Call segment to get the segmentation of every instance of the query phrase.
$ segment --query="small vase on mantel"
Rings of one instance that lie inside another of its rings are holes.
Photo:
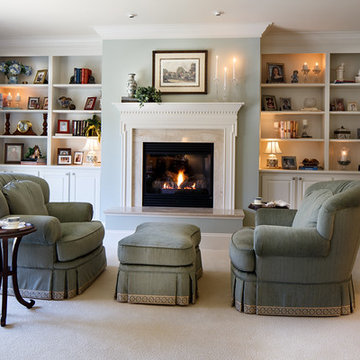
[[[7,76],[8,80],[8,84],[18,84],[18,76],[16,75],[12,75],[8,74]]]
[[[134,98],[135,93],[137,88],[137,83],[135,80],[135,73],[130,73],[128,74],[127,89],[127,93],[129,98]]]

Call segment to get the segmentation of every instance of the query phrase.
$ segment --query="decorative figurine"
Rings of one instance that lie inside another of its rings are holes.
[[[137,84],[135,80],[135,73],[130,73],[128,74],[127,89],[127,93],[129,98],[134,98],[135,93],[137,88]]]
[[[336,81],[342,82],[343,80],[344,82],[344,63],[341,63],[336,69]]]
[[[299,82],[298,75],[298,70],[294,70],[292,75],[291,78],[291,83],[297,83]]]

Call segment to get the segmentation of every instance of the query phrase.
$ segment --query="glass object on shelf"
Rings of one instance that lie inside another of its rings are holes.
[[[21,98],[20,93],[17,93],[15,99],[15,104],[16,108],[20,108],[20,104]]]
[[[97,151],[100,149],[99,144],[97,138],[88,138],[86,141],[85,148],[84,146],[83,151],[87,151],[86,160],[87,163],[93,166],[96,164],[97,160]]]
[[[309,122],[307,119],[303,119],[302,122],[302,132],[301,137],[304,138],[312,138],[312,136],[308,134]]]
[[[350,165],[351,161],[350,155],[350,151],[347,147],[342,147],[338,156],[338,163],[341,167],[342,170],[345,170],[348,165]]]
[[[318,62],[316,62],[315,65],[314,69],[312,70],[315,75],[315,82],[319,82],[319,75],[321,71],[321,69]]]
[[[303,74],[304,78],[304,80],[303,78],[304,82],[307,82],[308,80],[308,75],[310,71],[309,67],[307,63],[308,62],[304,62],[304,63],[301,70]]]
[[[277,160],[276,154],[280,154],[282,153],[278,143],[277,141],[269,141],[264,152],[265,154],[269,154],[269,155],[266,161],[266,166],[269,168],[278,168],[278,158]]]
[[[304,99],[304,107],[300,110],[305,111],[316,111],[320,110],[316,107],[316,99],[313,97],[308,97]]]

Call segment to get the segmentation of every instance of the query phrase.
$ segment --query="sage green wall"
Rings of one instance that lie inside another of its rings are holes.
[[[112,103],[120,101],[121,97],[126,95],[127,74],[134,71],[139,86],[147,86],[152,84],[152,50],[191,50],[208,49],[208,95],[171,95],[163,96],[163,102],[210,102],[217,101],[213,81],[215,65],[215,55],[219,55],[219,74],[222,79],[223,66],[232,67],[232,60],[234,56],[238,59],[238,71],[240,83],[237,98],[231,97],[227,101],[243,101],[246,105],[239,111],[239,122],[237,143],[236,178],[236,207],[246,209],[249,203],[258,193],[258,183],[260,96],[260,39],[206,39],[162,40],[153,39],[147,40],[107,40],[103,42],[103,61],[102,80],[103,84],[102,149],[101,207],[102,211],[115,206],[119,206],[120,192],[121,170],[119,166],[121,149],[120,138],[120,127],[119,114]]]

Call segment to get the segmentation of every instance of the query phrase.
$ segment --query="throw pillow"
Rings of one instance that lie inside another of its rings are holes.
[[[319,189],[312,192],[306,195],[301,204],[294,218],[293,222],[292,227],[297,228],[301,228],[316,227],[318,218],[319,211],[323,204],[326,200],[333,196],[333,194],[330,190],[326,189]]]
[[[48,211],[45,205],[44,197],[41,189],[40,185],[34,182],[27,180],[14,180],[5,185],[2,190],[8,203],[11,214],[34,215],[48,215]]]

